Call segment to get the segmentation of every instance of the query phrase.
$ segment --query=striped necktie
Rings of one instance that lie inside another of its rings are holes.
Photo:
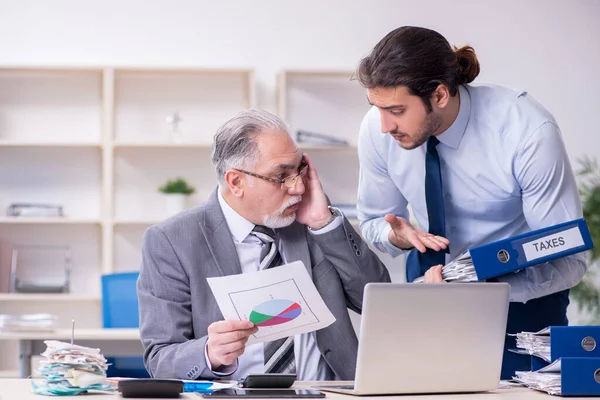
[[[264,357],[265,373],[295,373],[296,371],[294,356],[294,336],[280,339],[264,343]],[[260,266],[260,270],[277,267],[282,264],[282,258],[277,248],[277,244],[275,240],[275,232],[271,229],[260,225],[256,225],[251,233],[260,239],[262,243]]]

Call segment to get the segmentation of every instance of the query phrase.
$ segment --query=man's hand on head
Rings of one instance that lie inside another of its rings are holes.
[[[244,353],[246,344],[249,336],[257,332],[259,328],[249,321],[217,321],[208,326],[208,334],[207,349],[212,371],[223,365],[231,365]]]
[[[305,152],[303,155],[305,161],[308,165],[308,171],[303,181],[306,190],[302,196],[302,200],[296,214],[296,220],[300,223],[306,225],[315,230],[325,226],[333,217],[331,212],[328,207],[328,203],[315,167],[310,157]]]

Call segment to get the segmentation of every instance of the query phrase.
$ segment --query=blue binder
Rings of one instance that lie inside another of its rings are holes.
[[[550,326],[550,361],[553,362],[560,358],[571,357],[585,358],[596,357],[600,359],[600,326]],[[531,370],[535,371],[540,369],[550,364],[543,359],[532,355],[531,360]]]
[[[530,266],[539,264],[593,248],[593,244],[585,219],[578,219],[572,221],[518,235],[510,238],[494,242],[469,249],[469,251],[478,280],[484,280],[520,270]]]
[[[570,357],[600,357],[600,326],[552,326],[550,329],[550,341],[551,361],[555,361],[559,358]]]
[[[596,396],[600,395],[600,358],[594,357],[565,357],[561,359],[561,396]]]

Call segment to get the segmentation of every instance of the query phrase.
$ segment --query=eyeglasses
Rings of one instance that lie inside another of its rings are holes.
[[[281,189],[287,188],[288,189],[293,188],[297,184],[298,180],[302,181],[306,176],[308,169],[308,164],[302,161],[298,169],[298,173],[293,175],[288,176],[281,180],[276,179],[260,175],[254,173],[239,169],[234,169],[251,176],[281,185]]]

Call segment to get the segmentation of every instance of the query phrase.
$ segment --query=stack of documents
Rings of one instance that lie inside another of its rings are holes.
[[[108,366],[105,359],[100,350],[52,340],[44,341],[47,346],[46,350],[42,355],[46,359],[41,361],[38,371],[44,379],[40,381],[32,381],[33,393],[47,395],[76,395],[91,390],[114,390],[111,384],[106,381],[106,371]]]
[[[561,374],[561,360],[559,359],[544,368],[534,371],[516,371],[516,375],[513,379],[532,389],[543,391],[553,395],[561,395],[561,385],[562,381]]]
[[[461,255],[442,267],[442,278],[448,282],[470,282],[479,281],[469,251],[467,251]],[[423,283],[425,277],[420,277],[414,280],[415,283]]]
[[[56,317],[50,314],[34,314],[12,315],[4,315],[0,314],[0,332],[4,331],[7,332],[32,331],[50,331],[54,330],[56,323]]]
[[[600,388],[598,379],[600,368],[600,349],[596,346],[600,339],[600,326],[552,326],[537,332],[523,332],[516,334],[517,353],[531,355],[531,371],[517,371],[514,380],[523,384],[532,389],[543,391],[553,395],[570,396],[600,396]]]
[[[551,352],[550,329],[549,327],[536,332],[522,332],[515,335],[511,333],[511,336],[516,336],[516,344],[519,350],[510,350],[520,354],[526,354],[538,357],[549,363],[551,362]]]
[[[41,204],[19,203],[14,203],[9,206],[7,210],[7,216],[19,216],[26,217],[24,216],[35,217],[63,217],[63,208],[61,205],[49,204]]]

